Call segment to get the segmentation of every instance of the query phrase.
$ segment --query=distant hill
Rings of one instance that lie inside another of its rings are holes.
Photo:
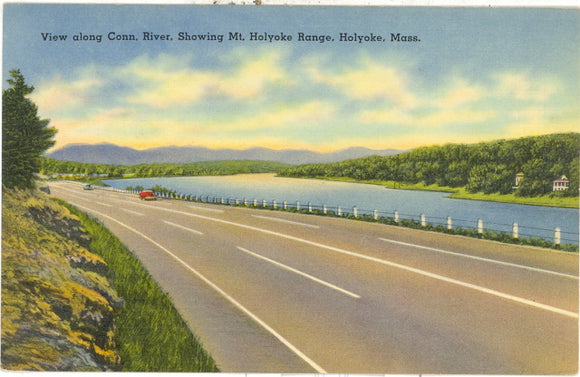
[[[353,147],[329,153],[324,153],[307,150],[288,149],[278,150],[259,147],[241,150],[229,149],[212,149],[203,147],[189,146],[180,147],[172,146],[138,150],[131,148],[104,143],[102,144],[71,144],[47,154],[46,157],[58,160],[100,164],[133,165],[147,163],[185,163],[222,160],[258,160],[280,162],[291,164],[320,163],[338,162],[344,160],[372,156],[388,156],[398,154],[404,150],[390,149],[376,150],[360,147]]]

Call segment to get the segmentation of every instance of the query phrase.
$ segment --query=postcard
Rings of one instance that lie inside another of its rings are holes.
[[[155,4],[5,3],[3,7],[2,262],[2,370],[7,371],[78,371],[313,374],[574,374],[578,372],[578,173],[580,145],[580,10],[575,7],[279,6]]]

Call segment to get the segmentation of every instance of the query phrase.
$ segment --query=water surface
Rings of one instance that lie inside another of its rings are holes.
[[[123,189],[129,186],[151,187],[158,185],[186,195],[195,195],[204,197],[246,200],[251,203],[255,198],[261,204],[263,199],[270,203],[275,199],[280,207],[285,200],[289,206],[295,207],[297,201],[303,209],[310,203],[316,208],[326,205],[329,210],[337,211],[340,205],[342,213],[352,213],[355,205],[359,214],[368,213],[378,210],[381,216],[393,217],[396,210],[401,218],[419,219],[421,214],[425,215],[428,222],[435,224],[444,224],[447,217],[452,217],[453,226],[476,228],[478,219],[482,219],[486,228],[496,230],[511,232],[513,222],[518,223],[520,236],[524,237],[531,236],[553,240],[555,227],[561,228],[563,243],[578,243],[578,209],[535,206],[448,198],[448,193],[439,192],[391,189],[376,185],[344,182],[276,177],[272,174],[247,174],[243,175],[148,178],[143,178],[103,181],[113,187]]]

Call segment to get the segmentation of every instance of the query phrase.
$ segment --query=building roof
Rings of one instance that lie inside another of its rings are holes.
[[[553,180],[553,182],[569,182],[568,178],[564,175],[559,178],[560,179]]]

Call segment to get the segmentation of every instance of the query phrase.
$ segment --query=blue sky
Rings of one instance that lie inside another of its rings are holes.
[[[39,107],[39,114],[58,129],[56,149],[70,143],[111,143],[138,148],[174,145],[194,145],[215,148],[245,148],[259,146],[274,148],[304,148],[326,152],[357,145],[373,148],[406,148],[451,142],[464,143],[578,130],[580,115],[580,11],[576,9],[520,8],[280,7],[141,5],[8,4],[4,6],[3,76],[16,67],[36,89],[31,97]],[[383,36],[387,41],[362,43],[339,41],[340,33]],[[292,42],[249,41],[250,32],[292,35]],[[224,35],[224,41],[177,41],[179,33]],[[310,35],[329,35],[335,40],[322,43],[297,41],[299,31]],[[143,41],[143,32],[172,35],[172,41]],[[390,42],[391,33],[418,37],[421,42]],[[135,35],[138,41],[109,41],[108,33]],[[73,41],[77,34],[103,36],[101,41]],[[67,35],[67,41],[44,41],[41,34]],[[228,41],[229,32],[241,32],[246,41]]]

